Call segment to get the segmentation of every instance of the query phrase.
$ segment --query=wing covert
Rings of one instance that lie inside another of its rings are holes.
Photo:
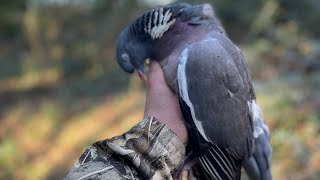
[[[252,118],[249,111],[250,94],[248,85],[241,75],[234,61],[234,54],[230,54],[230,50],[224,48],[219,39],[214,38],[199,42],[189,45],[183,52],[180,57],[177,76],[178,76],[179,92],[182,100],[189,106],[193,120],[199,132],[205,140],[215,145],[218,145],[230,150],[231,153],[240,158],[247,158],[251,155],[253,138]],[[233,50],[236,52],[236,48]]]

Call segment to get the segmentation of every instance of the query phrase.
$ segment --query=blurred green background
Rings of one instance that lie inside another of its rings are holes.
[[[121,0],[115,1],[95,0],[2,0],[0,7],[0,179],[61,179],[67,172],[86,147],[94,142],[122,133],[141,120],[144,107],[144,86],[136,76],[130,76],[119,69],[115,60],[115,47],[118,34],[127,24],[147,9],[163,4],[174,2],[174,0]],[[242,48],[248,63],[257,95],[257,101],[261,105],[265,119],[271,130],[273,150],[272,168],[274,179],[320,179],[320,23],[320,0],[314,0],[213,0],[209,2],[215,6],[216,13],[221,19],[231,39]],[[187,2],[205,2],[196,0]]]

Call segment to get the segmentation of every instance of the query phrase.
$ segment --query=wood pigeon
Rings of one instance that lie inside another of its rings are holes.
[[[258,106],[255,100],[255,95],[244,57],[239,49],[228,37],[220,22],[216,17],[212,6],[208,4],[200,5],[191,5],[183,3],[179,3],[156,8],[142,15],[123,30],[119,37],[117,51],[117,61],[121,68],[127,72],[132,73],[136,70],[141,75],[145,74],[144,69],[146,59],[157,60],[163,69],[166,81],[171,90],[178,94],[181,109],[187,126],[189,137],[189,144],[187,148],[197,157],[208,179],[240,179],[242,164],[251,178],[267,180],[272,179],[270,169],[271,147],[269,141],[269,131],[263,120]]]

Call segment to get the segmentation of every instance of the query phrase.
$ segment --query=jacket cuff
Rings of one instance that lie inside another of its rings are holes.
[[[166,125],[153,117],[149,117],[144,119],[125,134],[115,137],[111,139],[98,142],[100,145],[107,147],[108,150],[112,150],[116,154],[122,157],[133,164],[145,179],[172,179],[172,174],[180,168],[185,159],[185,146],[173,131]]]

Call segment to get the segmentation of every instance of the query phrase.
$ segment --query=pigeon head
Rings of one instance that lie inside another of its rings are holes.
[[[153,45],[150,38],[149,39],[146,35],[133,32],[135,30],[130,26],[129,26],[121,33],[119,38],[117,50],[117,59],[118,63],[123,70],[129,73],[133,73],[135,69],[136,70],[140,69],[139,70],[143,71],[145,58],[146,59],[152,55],[153,48]]]
[[[154,53],[154,41],[162,37],[162,36],[167,30],[173,26],[177,17],[182,11],[182,10],[191,5],[185,4],[175,4],[161,7],[152,10],[144,14],[138,18],[132,23],[122,31],[119,37],[117,49],[117,59],[118,63],[122,69],[131,74],[135,70],[144,71],[144,64],[145,60],[152,57]]]
[[[118,39],[117,52],[117,59],[118,63],[123,70],[129,73],[133,73],[135,69],[144,73],[145,60],[149,58],[160,61],[162,59],[156,59],[157,53],[161,53],[158,48],[157,42],[163,38],[165,34],[173,28],[177,23],[181,23],[177,27],[181,30],[182,24],[200,25],[202,21],[214,17],[214,12],[210,5],[192,5],[184,3],[176,3],[178,4],[173,4],[156,8],[142,15],[122,31]],[[172,40],[167,41],[167,44],[162,45],[167,47],[167,49],[174,49],[173,45],[180,41],[182,36],[173,37],[176,33],[171,33],[169,38]],[[168,52],[163,52],[163,55],[168,54]],[[172,41],[176,41],[175,43],[171,43]]]
[[[189,9],[194,6],[183,3],[179,3],[166,6],[159,7],[147,12],[138,18],[121,32],[118,40],[117,53],[117,59],[118,63],[122,69],[131,74],[135,70],[144,71],[144,64],[145,60],[154,56],[154,45],[156,41],[162,37],[164,33],[168,31],[175,24],[176,20],[185,10]]]

